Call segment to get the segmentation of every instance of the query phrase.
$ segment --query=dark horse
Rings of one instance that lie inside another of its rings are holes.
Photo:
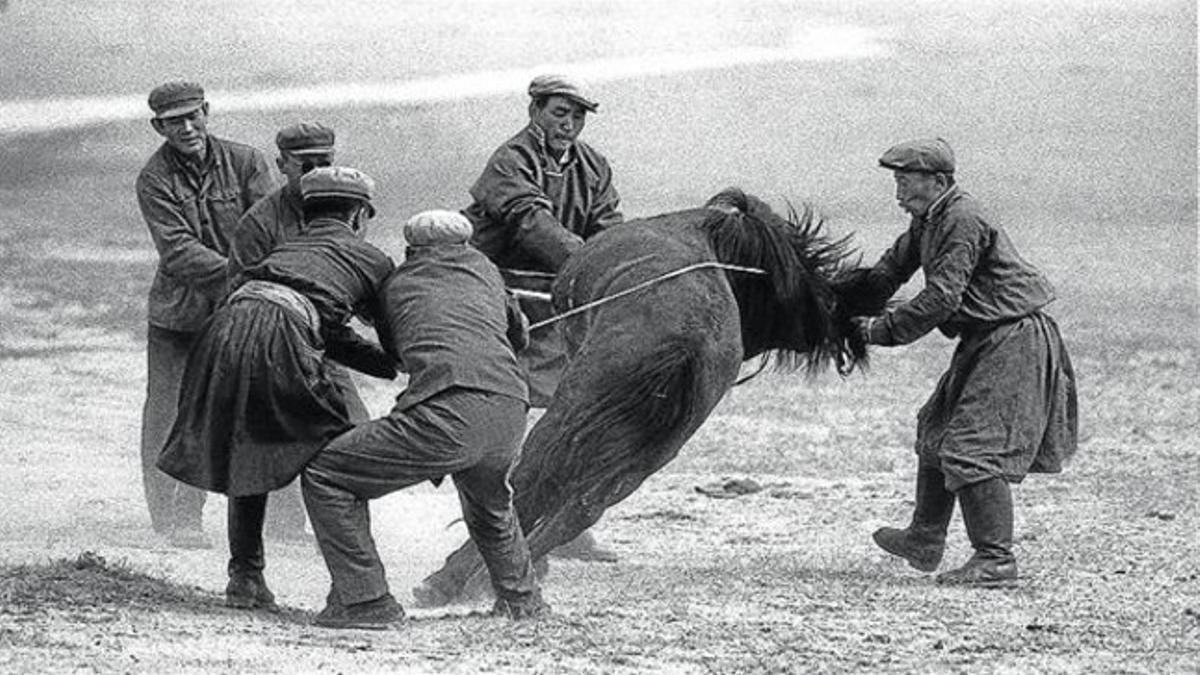
[[[704,207],[629,222],[592,238],[563,268],[553,284],[553,301],[558,314],[698,263],[716,262],[759,269],[766,275],[709,267],[676,276],[559,322],[571,359],[547,409],[526,438],[521,459],[512,476],[517,511],[535,561],[592,526],[608,508],[630,495],[645,479],[673,459],[737,379],[742,362],[762,354],[784,368],[816,372],[833,362],[844,375],[866,357],[866,349],[852,328],[851,317],[881,311],[857,299],[880,297],[867,289],[868,275],[847,263],[848,241],[825,238],[809,207],[781,218],[759,199],[732,187],[712,197]],[[478,593],[487,586],[481,559],[469,541],[448,557],[445,565],[413,590],[419,603],[433,606]]]

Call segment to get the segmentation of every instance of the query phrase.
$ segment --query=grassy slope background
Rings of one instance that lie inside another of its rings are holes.
[[[345,671],[670,672],[920,670],[1195,672],[1198,625],[1197,463],[1195,10],[1186,3],[912,3],[709,3],[688,11],[666,3],[437,3],[364,14],[365,2],[350,3],[321,31],[285,13],[287,2],[265,3],[265,23],[229,2],[204,2],[181,14],[143,3],[118,2],[138,27],[52,0],[37,14],[18,1],[0,16],[0,92],[7,97],[142,92],[167,75],[193,75],[216,89],[242,89],[344,79],[397,79],[541,62],[551,44],[556,60],[752,45],[784,47],[815,22],[850,23],[876,29],[892,50],[888,58],[846,62],[777,64],[607,83],[585,135],[611,156],[630,216],[694,205],[727,184],[739,184],[773,202],[812,200],[826,213],[833,234],[853,233],[868,262],[904,227],[888,174],[873,167],[879,152],[896,139],[939,132],[958,149],[962,184],[992,206],[1026,255],[1050,274],[1061,294],[1051,310],[1064,328],[1080,377],[1084,446],[1068,474],[1031,480],[1018,491],[1018,552],[1029,580],[1018,593],[980,595],[940,589],[872,549],[870,531],[908,517],[913,417],[948,358],[952,343],[935,336],[909,348],[876,352],[872,373],[847,380],[769,374],[732,392],[678,460],[605,518],[600,531],[624,556],[618,566],[558,565],[546,588],[560,616],[536,627],[425,612],[406,633],[380,636],[317,632],[303,626],[304,611],[319,607],[327,582],[320,561],[308,547],[271,547],[272,584],[293,611],[277,621],[224,612],[212,598],[223,586],[223,552],[183,553],[161,547],[143,522],[135,444],[144,377],[141,335],[153,254],[132,197],[135,173],[158,142],[144,121],[0,140],[0,401],[3,574],[0,586],[0,670],[25,671]],[[524,122],[524,100],[516,95],[438,105],[232,115],[214,109],[213,132],[270,149],[275,128],[299,118],[317,118],[338,128],[343,160],[376,175],[384,187],[374,240],[397,249],[396,225],[417,209],[465,206],[467,188],[490,150]],[[398,595],[435,566],[463,535],[428,527],[455,517],[452,494],[423,489],[380,503],[380,544]],[[757,495],[716,501],[694,493],[694,484],[748,475],[769,486]],[[179,41],[202,11],[234,11],[230,21],[204,23],[205,58],[189,62]],[[166,581],[179,585],[162,607],[137,601],[137,588]],[[369,404],[382,413],[396,386],[363,381]],[[969,554],[960,523],[954,522],[949,562]],[[592,22],[610,27],[597,39],[562,40]],[[215,537],[222,535],[221,501],[213,499],[207,517]],[[122,579],[129,596],[83,593]],[[74,562],[46,568],[11,567],[60,558]],[[331,11],[316,3],[302,7],[310,19]],[[128,579],[123,564],[151,580]]]

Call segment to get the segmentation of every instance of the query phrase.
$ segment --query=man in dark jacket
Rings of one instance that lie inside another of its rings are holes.
[[[495,151],[470,191],[474,202],[464,211],[475,229],[471,242],[501,268],[555,274],[569,256],[594,234],[623,221],[608,159],[578,137],[586,124],[587,114],[598,110],[598,104],[585,94],[581,84],[560,75],[545,75],[535,78],[530,85],[529,124]]]
[[[1019,576],[1013,549],[1013,506],[1009,483],[1018,483],[1030,472],[1058,472],[1077,449],[1077,402],[1073,369],[1056,323],[1041,310],[1055,298],[1049,280],[1019,255],[1005,231],[987,217],[978,202],[954,183],[955,157],[943,138],[904,142],[885,151],[878,164],[893,171],[898,204],[913,217],[909,227],[875,265],[871,274],[881,293],[890,297],[921,268],[926,284],[917,295],[881,316],[860,320],[859,329],[868,343],[887,346],[908,344],[936,328],[959,342],[949,367],[918,416],[916,449],[919,457],[914,514],[908,528],[882,528],[873,533],[876,544],[922,571],[935,571],[942,558],[947,528],[957,497],[974,554],[964,566],[937,576],[938,583],[991,587],[1013,586]]]
[[[327,365],[332,358],[375,377],[391,379],[396,375],[394,360],[375,344],[358,335],[348,324],[352,316],[361,315],[373,322],[380,288],[395,267],[389,256],[365,240],[367,224],[373,213],[373,179],[349,166],[314,169],[303,177],[305,232],[278,246],[260,261],[245,269],[246,279],[215,312],[194,343],[185,368],[176,420],[158,462],[159,469],[189,485],[226,494],[229,553],[226,605],[246,609],[275,609],[275,599],[265,580],[263,528],[269,493],[293,484],[308,460],[330,440],[352,427],[344,394],[329,377]]]
[[[468,531],[486,562],[497,597],[495,612],[515,618],[538,615],[545,610],[525,541],[513,507],[509,475],[519,456],[528,405],[527,389],[517,362],[512,341],[522,342],[522,315],[508,297],[498,270],[481,254],[466,244],[472,228],[463,215],[442,210],[415,215],[406,225],[407,257],[384,284],[377,327],[383,347],[395,357],[400,371],[408,373],[408,383],[388,416],[359,425],[334,439],[309,462],[302,479],[306,506],[333,584],[326,605],[314,622],[332,628],[383,628],[403,620],[404,612],[392,595],[370,529],[367,501],[427,480],[438,482],[450,474],[458,490]]]
[[[333,129],[316,122],[302,122],[282,128],[276,135],[277,158],[275,164],[286,180],[284,184],[251,207],[241,218],[231,240],[228,259],[229,291],[233,291],[246,279],[245,270],[263,260],[279,245],[301,236],[306,231],[301,194],[301,178],[315,168],[330,167],[335,159],[335,133]],[[271,501],[267,516],[267,534],[272,538],[285,541],[304,541],[305,512],[298,483],[279,491]],[[325,362],[327,374],[341,392],[353,423],[360,423],[369,419],[369,414],[359,395],[349,371],[328,358]]]
[[[532,323],[548,318],[553,312],[548,297],[550,283],[568,257],[588,238],[623,221],[610,163],[601,153],[579,139],[588,115],[599,108],[580,82],[554,74],[535,77],[529,85],[529,124],[495,151],[470,191],[474,201],[464,212],[475,227],[471,243],[500,267],[510,288],[546,293],[545,300],[523,293],[520,305]],[[548,405],[566,362],[566,351],[556,329],[539,331],[520,356],[529,380],[531,406],[542,409]],[[614,552],[598,546],[588,532],[556,551],[556,555],[587,560],[616,561]]]
[[[179,547],[204,548],[212,546],[203,532],[201,520],[205,494],[166,476],[154,464],[174,421],[181,378],[188,353],[202,325],[225,293],[226,254],[235,226],[245,210],[275,188],[263,155],[253,147],[211,136],[207,129],[209,108],[201,86],[189,82],[173,81],[160,85],[150,93],[151,125],[165,140],[138,175],[136,186],[138,203],[160,257],[150,291],[148,307],[147,394],[142,423],[141,452],[144,488],[153,528]]]

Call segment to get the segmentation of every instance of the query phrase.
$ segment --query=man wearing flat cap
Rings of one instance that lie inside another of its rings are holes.
[[[585,125],[588,113],[596,112],[599,105],[586,94],[581,84],[559,74],[534,77],[529,86],[529,124],[495,151],[470,191],[474,202],[464,211],[474,227],[472,243],[501,268],[554,274],[586,238],[623,221],[611,169],[605,156],[578,138]]]
[[[599,108],[580,82],[564,75],[546,74],[535,77],[529,84],[529,124],[494,152],[470,192],[473,202],[464,212],[475,228],[471,243],[500,267],[509,287],[546,294],[565,260],[588,238],[623,221],[609,163],[601,153],[578,139],[588,116]],[[535,333],[519,358],[529,380],[531,406],[541,408],[548,405],[566,364],[566,351],[556,328]],[[598,546],[588,531],[556,552],[556,556],[609,562],[617,560],[614,552]],[[521,307],[532,322],[542,321],[554,313],[549,301],[522,294]]]
[[[230,292],[245,281],[243,271],[261,261],[277,246],[302,234],[304,226],[300,179],[314,168],[331,166],[335,158],[335,133],[333,129],[316,122],[300,122],[280,129],[274,138],[278,152],[275,164],[287,182],[253,205],[240,219],[230,246],[228,272]],[[298,483],[281,490],[272,501],[267,517],[267,533],[271,538],[286,541],[299,541],[307,538],[304,532],[305,512]],[[343,392],[353,423],[366,421],[369,416],[348,370],[330,359],[325,361],[330,380]]]
[[[228,272],[231,288],[235,288],[241,280],[241,271],[265,257],[276,245],[301,233],[304,224],[300,186],[300,178],[313,168],[332,166],[335,153],[335,134],[333,130],[318,123],[303,122],[280,129],[275,138],[278,154],[276,165],[286,180],[284,184],[253,205],[241,218],[233,236],[229,252]]]
[[[460,496],[464,521],[487,566],[497,598],[494,612],[514,618],[534,617],[545,611],[525,540],[515,514],[508,477],[519,455],[528,407],[527,389],[513,350],[523,334],[523,316],[509,297],[498,269],[467,243],[473,229],[462,213],[432,210],[412,217],[403,230],[408,247],[405,258],[383,285],[377,328],[384,348],[395,357],[399,370],[408,374],[407,384],[389,415],[360,425],[334,439],[309,462],[303,474],[304,498],[333,583],[326,606],[315,619],[318,625],[335,628],[382,628],[402,620],[405,614],[392,595],[370,529],[367,501],[428,480],[437,483],[451,475]]]
[[[263,155],[253,147],[213,136],[207,129],[209,107],[200,84],[175,80],[154,88],[149,97],[153,129],[165,139],[140,172],[136,182],[137,200],[160,258],[148,297],[147,398],[143,413],[141,451],[144,487],[153,528],[179,547],[210,547],[202,530],[201,515],[205,494],[175,481],[155,468],[155,461],[173,423],[184,362],[199,331],[224,295],[228,246],[237,222],[246,210],[276,187]]]
[[[924,274],[924,288],[910,300],[899,303],[882,316],[857,319],[860,332],[867,343],[885,346],[908,344],[935,329],[959,341],[947,371],[918,415],[916,499],[911,522],[906,528],[882,527],[872,535],[880,547],[925,573],[937,570],[943,555],[948,525],[958,500],[974,555],[960,568],[939,574],[937,583],[978,587],[1008,587],[1016,584],[1018,573],[1013,547],[1013,504],[1009,484],[1021,482],[1028,473],[1058,473],[1077,448],[1077,401],[1073,368],[1056,323],[1042,309],[1054,299],[1054,291],[1044,275],[1020,256],[1005,231],[988,216],[974,198],[955,184],[955,156],[945,139],[933,138],[904,142],[885,151],[878,164],[893,172],[898,205],[912,216],[909,226],[870,272],[880,293],[890,297],[920,269]]]
[[[325,443],[352,426],[342,392],[333,385],[324,366],[326,356],[379,378],[395,378],[394,360],[376,344],[359,336],[348,324],[351,316],[364,315],[373,320],[380,287],[395,267],[387,254],[364,240],[372,208],[373,179],[350,167],[319,167],[301,178],[305,231],[273,248],[262,260],[244,269],[246,279],[208,320],[187,361],[177,418],[157,465],[167,473],[194,486],[226,494],[229,553],[226,605],[247,609],[271,609],[276,604],[264,576],[263,526],[270,493],[294,483],[306,463]]]

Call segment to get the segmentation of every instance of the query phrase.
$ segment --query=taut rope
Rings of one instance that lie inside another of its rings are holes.
[[[764,270],[712,261],[690,265],[656,277],[614,294],[584,304],[557,315],[530,325],[529,330],[534,331],[634,293],[675,277],[697,270],[709,268],[715,268],[730,271],[761,275],[768,274]],[[546,294],[530,292],[524,292],[520,294],[549,299]]]

